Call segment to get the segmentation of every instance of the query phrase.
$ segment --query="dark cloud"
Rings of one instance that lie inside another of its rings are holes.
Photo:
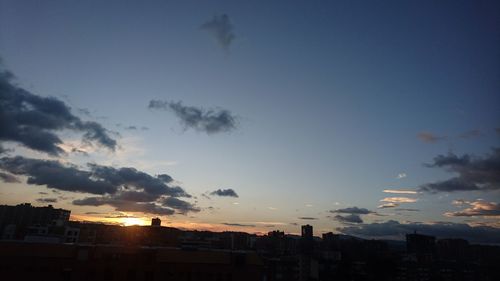
[[[343,223],[363,223],[363,221],[359,215],[354,214],[350,214],[348,215],[342,215],[344,216],[338,215],[334,216],[333,219]]]
[[[28,176],[27,184],[37,185],[45,185],[50,188],[54,188],[60,190],[98,194],[112,193],[116,192],[118,187],[106,181],[93,179],[92,172],[79,170],[76,166],[66,166],[55,160],[43,160],[27,158],[17,156],[15,157],[8,157],[0,158],[0,169],[4,170],[16,175],[23,175]]]
[[[201,210],[192,204],[186,201],[181,200],[177,198],[172,197],[168,197],[161,200],[161,204],[166,207],[172,208],[176,210],[180,213],[182,214],[186,214],[188,212],[198,212]]]
[[[246,227],[256,227],[256,225],[252,224],[248,224],[232,223],[221,223],[221,224],[229,226],[233,226]]]
[[[41,203],[56,203],[58,201],[57,198],[39,198],[35,200],[38,202]]]
[[[236,37],[233,31],[233,27],[230,20],[228,15],[223,14],[221,15],[215,15],[212,20],[206,22],[202,24],[200,28],[210,34],[217,42],[220,46],[227,51],[232,42]]]
[[[71,108],[62,101],[53,97],[44,97],[38,96],[18,86],[13,82],[14,76],[9,72],[0,68],[0,141],[11,141],[37,151],[44,152],[53,155],[59,155],[64,151],[59,147],[63,142],[56,133],[67,129],[77,131],[83,133],[83,141],[89,143],[94,142],[110,149],[114,151],[117,145],[116,141],[108,135],[107,131],[100,123],[89,121],[83,121],[78,117],[71,113]]]
[[[362,215],[365,214],[369,214],[374,213],[374,212],[364,208],[352,207],[347,207],[349,208],[345,208],[329,211],[332,213],[336,213],[355,214]]]
[[[386,222],[346,226],[337,228],[338,231],[344,234],[359,236],[369,238],[404,238],[404,234],[416,232],[435,236],[439,238],[463,238],[475,243],[500,243],[500,229],[487,226],[478,226],[472,227],[467,224],[444,222],[437,222],[432,224],[416,223],[401,223],[391,220]]]
[[[72,201],[76,205],[89,205],[93,206],[108,205],[115,207],[117,211],[125,211],[144,212],[161,215],[172,214],[176,211],[183,214],[200,210],[190,203],[174,198],[175,197],[192,197],[180,187],[167,184],[174,181],[169,175],[163,174],[154,177],[146,173],[139,171],[134,168],[117,168],[88,163],[89,170],[83,170],[73,165],[65,165],[55,160],[48,160],[32,159],[19,156],[0,158],[0,169],[16,175],[28,176],[27,184],[42,185],[59,190],[88,193],[102,195],[98,197],[90,197]]]
[[[236,128],[236,118],[230,111],[222,109],[214,109],[204,110],[204,109],[192,106],[185,106],[180,102],[176,102],[156,100],[151,100],[148,107],[151,109],[159,109],[172,111],[180,120],[183,125],[187,128],[190,128],[210,134],[230,131]]]
[[[133,187],[137,190],[142,190],[147,193],[155,195],[167,195],[175,197],[192,197],[184,191],[181,187],[167,185],[164,181],[167,175],[161,175],[160,178],[152,176],[148,174],[129,167],[121,168],[116,168],[107,166],[103,166],[95,164],[88,164],[92,172],[92,176],[103,180],[115,186]]]
[[[300,217],[297,219],[306,220],[316,220],[319,218],[311,217]]]
[[[447,138],[447,136],[437,136],[432,133],[428,132],[421,132],[417,134],[418,140],[419,138],[422,142],[429,143],[435,143],[439,141],[446,140]]]
[[[239,197],[236,192],[232,189],[219,189],[210,193],[210,195],[220,196],[225,197],[233,197],[237,198]]]
[[[170,176],[166,174],[160,174],[156,176],[156,177],[165,183],[169,183],[173,181],[173,178]]]
[[[419,189],[422,191],[435,192],[443,192],[464,191],[479,190],[483,191],[490,190],[500,190],[500,148],[494,148],[491,154],[484,157],[476,157],[466,154],[460,157],[452,153],[446,155],[440,155],[434,158],[434,162],[425,166],[430,167],[435,167],[444,168],[459,175],[455,177],[447,180],[422,185]]]
[[[10,183],[19,183],[21,182],[18,178],[13,175],[8,173],[0,172],[0,179],[5,182]]]
[[[483,200],[478,200],[473,202],[467,202],[463,201],[463,204],[467,204],[470,206],[464,210],[453,212],[449,212],[445,213],[446,216],[459,217],[500,217],[500,204],[493,202],[487,202]]]

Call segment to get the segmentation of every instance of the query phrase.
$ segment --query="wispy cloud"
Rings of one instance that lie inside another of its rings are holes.
[[[306,220],[316,220],[319,218],[311,217],[300,217],[297,219]]]
[[[384,204],[378,206],[379,209],[394,208],[399,206],[401,204],[395,203],[388,203]]]
[[[464,201],[464,204],[468,204],[470,207],[460,211],[452,212],[447,212],[443,215],[453,217],[489,217],[494,216],[500,218],[500,204],[493,202],[489,202],[481,200],[476,200],[478,201],[468,202]]]
[[[417,138],[426,143],[435,143],[439,141],[445,140],[449,137],[445,136],[438,136],[430,132],[421,132],[417,134]]]
[[[396,178],[398,179],[402,179],[407,177],[407,174],[405,173],[399,173]]]
[[[380,200],[381,202],[396,203],[412,203],[417,202],[418,199],[414,198],[404,197],[387,197]]]
[[[480,130],[476,129],[468,131],[467,131],[463,133],[458,136],[460,138],[467,139],[472,138],[479,137],[483,134],[482,133]]]
[[[221,223],[221,224],[229,226],[247,227],[256,227],[256,225],[255,224],[251,224],[237,223],[229,223],[225,222],[227,223]]]
[[[413,190],[407,190],[391,189],[384,189],[383,192],[386,193],[403,194],[418,194],[418,192]]]
[[[223,109],[212,109],[206,110],[202,108],[191,106],[184,106],[181,101],[177,102],[157,100],[151,100],[148,107],[151,109],[162,110],[167,110],[173,112],[178,117],[185,128],[189,128],[209,134],[233,131],[237,126],[237,117],[233,115],[230,111]]]
[[[231,44],[236,37],[233,31],[233,26],[227,14],[223,14],[221,15],[216,15],[210,20],[201,25],[201,29],[205,31],[213,37],[216,41],[224,50],[228,50]]]

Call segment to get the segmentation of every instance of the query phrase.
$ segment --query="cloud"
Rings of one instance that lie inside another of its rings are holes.
[[[398,207],[401,204],[395,203],[388,203],[384,204],[378,206],[379,209],[392,208]]]
[[[162,215],[167,215],[175,213],[185,214],[189,212],[196,212],[200,210],[193,205],[175,197],[192,197],[180,187],[170,184],[174,180],[169,176],[163,173],[155,177],[131,167],[117,168],[88,163],[88,170],[83,170],[74,165],[62,163],[56,160],[43,160],[27,158],[18,156],[0,158],[0,169],[5,170],[15,175],[28,176],[27,184],[45,185],[49,188],[60,190],[101,195],[100,197],[89,197],[72,201],[76,205],[87,205],[94,206],[109,205],[115,207],[117,211],[143,212]]]
[[[417,134],[417,138],[426,143],[435,143],[439,141],[446,140],[447,138],[447,136],[437,136],[432,133],[428,132],[421,132]]]
[[[434,158],[434,162],[430,164],[426,164],[427,167],[435,167],[444,168],[450,172],[458,174],[457,176],[447,180],[430,183],[420,186],[418,190],[430,192],[442,192],[465,191],[480,190],[478,191],[496,190],[500,190],[500,148],[493,148],[492,153],[484,157],[476,157],[466,154],[460,157],[452,153],[445,155],[440,155]]]
[[[159,215],[172,215],[176,211],[170,208],[165,208],[153,202],[145,202],[147,203],[139,202],[135,202],[116,199],[108,196],[104,196],[102,197],[89,197],[82,199],[74,200],[73,203],[74,205],[85,206],[96,206],[109,205],[114,207],[116,211],[133,212],[140,212]]]
[[[403,238],[405,234],[416,231],[423,234],[435,236],[439,238],[463,238],[475,243],[500,243],[500,229],[487,226],[469,226],[468,224],[444,222],[428,223],[402,223],[392,220],[386,222],[346,226],[337,228],[338,231],[344,234],[372,238]]]
[[[13,81],[15,76],[8,71],[0,69],[0,141],[11,141],[36,151],[43,152],[52,155],[59,155],[64,151],[59,147],[63,142],[56,133],[65,130],[71,130],[83,133],[83,141],[87,143],[94,142],[111,150],[114,151],[117,145],[116,141],[109,136],[108,132],[101,124],[91,121],[83,121],[78,117],[71,113],[71,108],[62,101],[53,97],[42,97],[34,94],[18,86]]]
[[[8,183],[19,183],[21,182],[18,178],[13,175],[8,173],[0,172],[0,179],[5,182]]]
[[[37,185],[45,185],[49,188],[53,188],[66,191],[83,192],[96,194],[115,193],[118,187],[106,181],[92,179],[92,172],[79,170],[76,166],[67,166],[55,160],[43,160],[27,158],[20,156],[15,157],[6,157],[0,158],[0,169],[4,170],[16,175],[23,175],[28,176],[27,184]]]
[[[236,37],[233,31],[233,27],[231,23],[228,15],[224,14],[220,15],[215,15],[212,20],[210,20],[201,25],[200,28],[205,31],[212,36],[223,49],[228,50],[232,42]]]
[[[225,197],[233,197],[237,198],[239,197],[237,193],[232,189],[219,189],[210,193],[210,195],[220,196]]]
[[[402,194],[418,194],[418,192],[413,190],[400,190],[390,189],[386,189],[382,191],[385,193],[389,193]]]
[[[417,212],[421,211],[419,209],[411,208],[397,208],[394,210],[399,211],[408,211],[413,212]]]
[[[171,111],[178,117],[185,128],[191,128],[195,130],[204,132],[208,134],[227,132],[236,129],[236,122],[237,118],[230,111],[222,109],[213,109],[205,110],[202,108],[191,106],[185,106],[180,101],[176,102],[156,100],[151,100],[148,107],[151,109],[159,109]]]
[[[477,129],[475,129],[463,133],[458,136],[460,138],[466,139],[470,138],[479,137],[482,135],[481,131]]]
[[[254,224],[249,224],[233,223],[221,223],[221,224],[229,226],[247,227],[256,227],[256,225]]]
[[[186,214],[188,212],[198,212],[201,210],[192,204],[188,202],[172,197],[168,197],[163,199],[162,198],[161,202],[163,206],[175,209],[180,213],[182,214]]]
[[[478,200],[473,202],[465,202],[462,204],[468,204],[470,207],[460,211],[452,212],[448,212],[444,214],[445,216],[456,217],[477,217],[475,216],[482,217],[500,217],[500,204],[493,202],[487,202],[482,200]]]
[[[41,203],[56,203],[58,201],[57,198],[39,198],[35,200],[38,202]]]
[[[331,213],[338,213],[355,214],[369,214],[374,213],[374,212],[364,208],[352,207],[347,207],[349,208],[345,208],[334,210],[330,210]]]
[[[359,215],[353,214],[349,214],[351,215],[343,215],[345,216],[337,215],[334,218],[334,219],[340,222],[345,223],[363,223],[363,221]]]
[[[311,217],[300,217],[297,219],[306,220],[316,220],[319,218]]]
[[[414,198],[402,197],[387,197],[380,200],[381,202],[396,203],[413,203],[417,201],[419,199]]]

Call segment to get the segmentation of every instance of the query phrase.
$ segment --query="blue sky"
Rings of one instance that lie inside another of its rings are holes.
[[[366,223],[387,221],[412,222],[451,221],[461,223],[471,219],[492,224],[498,223],[498,216],[446,216],[442,214],[473,206],[473,202],[499,203],[499,186],[487,190],[422,193],[404,196],[419,199],[414,203],[403,203],[398,208],[413,208],[421,211],[396,211],[392,208],[377,209],[383,198],[395,196],[381,191],[385,189],[417,190],[426,184],[449,179],[457,175],[443,167],[424,167],[439,155],[474,155],[487,160],[494,147],[498,147],[500,66],[499,5],[492,1],[287,1],[107,1],[12,1],[0,0],[0,53],[4,67],[16,75],[18,85],[36,95],[55,97],[65,102],[80,119],[99,122],[117,140],[119,148],[113,153],[94,146],[88,156],[72,153],[56,157],[28,149],[11,141],[5,142],[12,155],[54,160],[83,166],[89,162],[116,167],[132,167],[153,175],[164,173],[171,175],[193,198],[187,199],[202,211],[164,218],[174,224],[235,229],[220,223],[256,225],[237,229],[263,232],[276,228],[298,233],[296,224],[312,223],[317,234],[344,226],[331,211],[355,206],[375,212],[361,216]],[[171,110],[148,109],[150,100],[172,101],[207,110],[228,110],[235,119],[235,129],[211,134],[185,126]],[[45,187],[18,183],[4,183],[0,189],[3,203],[20,203],[28,193],[33,201]],[[227,14],[235,38],[228,44],[222,45],[211,31],[200,26]],[[74,215],[84,216],[86,212],[115,212],[113,206],[73,206],[72,199],[87,197],[81,192],[69,192],[66,199],[58,199],[57,205],[72,209]],[[234,189],[240,197],[202,197],[215,189]],[[60,130],[64,144],[81,145],[79,134]],[[451,203],[458,198],[471,202],[459,207]],[[125,130],[129,126],[137,126],[139,130]],[[87,109],[91,114],[84,114],[77,109]],[[147,219],[153,214],[136,214]],[[298,217],[312,217],[316,220],[302,220]]]

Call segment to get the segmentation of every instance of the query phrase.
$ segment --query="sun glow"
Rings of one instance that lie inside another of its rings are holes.
[[[128,217],[126,218],[120,218],[120,220],[119,222],[126,226],[139,225],[145,225],[146,223],[143,219],[139,218],[132,217]]]

